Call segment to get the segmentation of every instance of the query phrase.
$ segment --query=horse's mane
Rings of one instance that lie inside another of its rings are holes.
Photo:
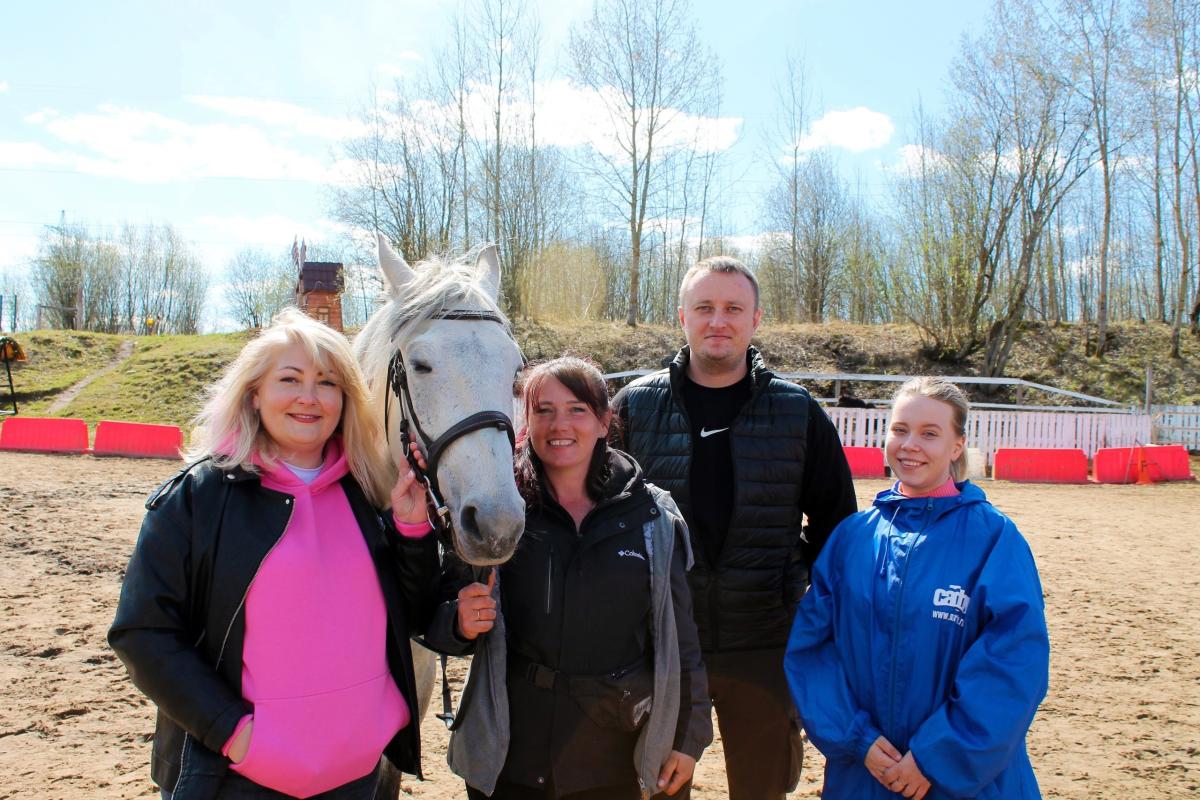
[[[454,309],[482,310],[497,314],[507,326],[508,320],[495,301],[480,284],[473,258],[469,264],[461,260],[436,256],[411,266],[417,277],[403,287],[404,297],[398,301],[393,298],[373,314],[355,339],[354,350],[372,391],[377,392],[386,382],[388,365],[399,343],[404,328],[432,317],[438,312]]]

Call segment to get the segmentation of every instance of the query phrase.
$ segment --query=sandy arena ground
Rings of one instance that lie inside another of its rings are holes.
[[[1032,544],[1044,582],[1053,647],[1051,690],[1033,725],[1028,744],[1045,796],[1059,798],[1186,798],[1200,794],[1200,553],[1200,484],[1182,483],[1153,486],[1041,486],[983,482],[992,500],[1015,520]],[[0,798],[129,798],[157,796],[147,776],[153,707],[135,691],[104,640],[148,491],[179,466],[168,462],[0,453],[0,734]],[[444,765],[446,734],[436,719],[424,723],[426,782],[405,784],[410,796],[435,800],[463,796],[461,786]],[[693,797],[712,800],[725,796],[719,741],[701,760]],[[820,786],[820,757],[810,746],[804,776],[794,797],[816,797]],[[860,503],[884,485],[880,482],[859,482]],[[454,675],[460,683],[466,670],[459,661]]]

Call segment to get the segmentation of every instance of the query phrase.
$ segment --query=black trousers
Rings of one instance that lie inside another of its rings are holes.
[[[292,796],[281,793],[252,782],[231,770],[226,775],[220,785],[216,800],[286,800]],[[314,796],[309,800],[370,800],[374,799],[379,769],[369,774],[323,793]],[[171,800],[171,793],[164,789],[160,791],[162,800]]]
[[[724,751],[729,800],[781,800],[797,785],[802,762],[802,746],[798,719],[783,670],[784,649],[703,653],[708,676],[709,690],[716,714]]]
[[[532,787],[500,781],[491,797],[467,784],[466,788],[468,800],[640,800],[641,794],[636,783],[626,786],[604,787],[555,797],[550,788]],[[691,784],[687,783],[675,795],[669,796],[660,793],[653,796],[652,800],[689,800]]]

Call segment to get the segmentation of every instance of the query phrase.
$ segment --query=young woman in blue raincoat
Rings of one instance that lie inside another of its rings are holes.
[[[788,644],[785,667],[791,691],[812,743],[827,757],[823,798],[1040,798],[1040,793],[1025,747],[1025,735],[1047,689],[1049,650],[1041,586],[1031,550],[1013,523],[987,501],[983,492],[964,478],[967,399],[955,385],[937,378],[916,378],[904,384],[897,394],[887,436],[886,456],[898,484],[877,496],[872,508],[846,518],[835,531],[815,564],[811,587],[799,607]]]

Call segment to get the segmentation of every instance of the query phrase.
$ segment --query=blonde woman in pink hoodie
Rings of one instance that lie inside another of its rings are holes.
[[[152,494],[108,638],[136,684],[158,707],[151,773],[164,798],[175,800],[308,797],[326,800],[371,800],[382,756],[402,771],[420,775],[420,753],[409,636],[422,633],[432,613],[438,565],[421,489],[407,469],[392,483],[379,422],[369,410],[366,385],[345,337],[292,309],[248,343],[213,388],[199,416],[188,466]]]

